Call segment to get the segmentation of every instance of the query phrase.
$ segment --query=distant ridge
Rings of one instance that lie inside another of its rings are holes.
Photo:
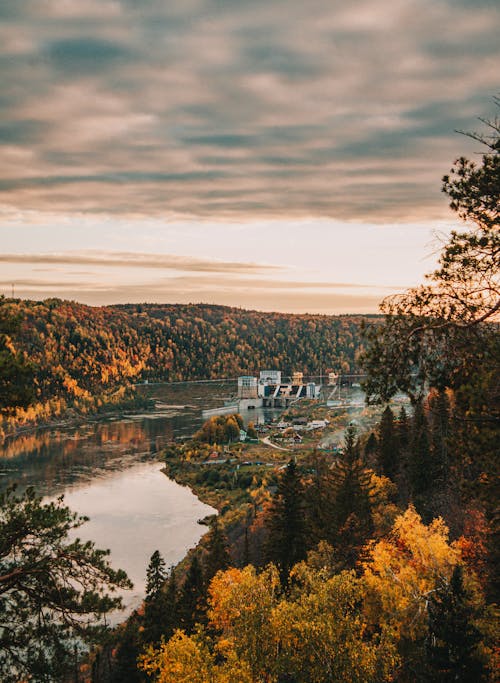
[[[265,367],[280,368],[286,375],[297,369],[311,375],[334,370],[351,373],[358,369],[357,358],[361,345],[361,323],[378,316],[268,313],[208,304],[131,304],[95,307],[59,299],[37,301],[2,298],[0,302],[0,320],[17,320],[17,329],[10,336],[11,347],[31,363],[37,404],[60,399],[69,404],[81,404],[140,381],[149,380],[171,381],[233,377]]]

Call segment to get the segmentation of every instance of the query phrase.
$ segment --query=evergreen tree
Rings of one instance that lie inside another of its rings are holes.
[[[218,519],[215,518],[208,536],[207,545],[207,551],[204,562],[204,579],[207,586],[218,571],[227,569],[231,563],[230,557],[227,545],[227,540],[220,526]]]
[[[398,417],[397,428],[397,435],[400,448],[402,450],[406,449],[409,443],[409,429],[407,413],[405,407],[401,406],[400,412]]]
[[[432,518],[431,510],[434,481],[433,464],[430,445],[428,426],[422,403],[418,402],[415,406],[412,424],[408,469],[410,494],[415,507],[426,523]]]
[[[436,393],[431,394],[429,399],[431,438],[431,443],[433,458],[433,471],[436,483],[442,487],[444,485],[448,468],[448,445],[450,412],[449,401],[446,392],[441,390]]]
[[[203,572],[197,554],[194,554],[186,576],[180,592],[180,599],[178,605],[180,626],[188,633],[192,632],[196,623],[202,622],[206,610],[205,587]]]
[[[146,593],[146,601],[154,600],[160,592],[167,577],[165,566],[165,562],[159,551],[155,550],[151,557],[147,570]]]
[[[338,460],[335,466],[331,471],[331,487],[333,506],[334,530],[333,545],[337,550],[342,567],[354,567],[360,549],[369,538],[373,530],[370,495],[371,491],[371,474],[362,461],[355,427],[350,424],[346,431],[342,458]]]
[[[177,580],[174,567],[171,567],[168,578],[162,592],[161,636],[167,641],[173,634],[175,629],[180,627],[180,619]]]
[[[391,408],[387,406],[382,415],[378,430],[378,464],[379,472],[394,481],[399,469],[399,447],[396,430],[394,422],[394,416]]]
[[[430,683],[452,683],[458,681],[462,683],[478,683],[485,678],[484,665],[477,648],[483,637],[473,622],[478,615],[464,586],[462,565],[456,565],[449,583],[444,581],[436,592],[431,595],[429,603],[428,614],[429,633],[426,644],[426,680]]]
[[[298,562],[305,558],[307,549],[305,523],[304,500],[304,492],[301,480],[296,467],[295,461],[291,459],[279,481],[276,494],[273,499],[269,513],[266,519],[266,525],[269,533],[266,551],[267,560],[275,563],[279,568],[281,580],[285,583],[292,567]]]
[[[110,683],[123,683],[125,680],[128,683],[142,683],[147,679],[142,671],[138,670],[137,663],[138,658],[143,648],[143,641],[140,630],[140,619],[136,611],[126,620],[123,630],[118,633],[118,644],[114,650],[114,656],[111,662],[111,672],[108,679],[106,672],[106,667],[102,661],[107,659],[108,652],[106,648],[98,653],[93,668],[93,683],[110,680]]]
[[[62,498],[44,504],[31,487],[19,497],[12,487],[0,494],[0,680],[4,683],[17,683],[21,681],[64,681],[84,645],[95,643],[106,630],[102,628],[103,616],[121,606],[121,598],[112,596],[115,590],[132,588],[132,584],[122,570],[114,571],[108,563],[108,551],[97,549],[91,541],[84,542],[74,537],[86,519],[73,512],[63,504]]]
[[[405,407],[401,406],[396,425],[397,441],[398,439],[400,463],[398,475],[396,479],[397,487],[397,498],[401,507],[406,508],[411,500],[411,492],[409,468],[410,464],[409,450],[410,446],[410,422]]]
[[[364,449],[364,458],[367,463],[373,463],[377,453],[378,453],[378,441],[375,432],[371,431],[365,444]]]
[[[314,474],[311,482],[305,491],[305,496],[308,531],[313,545],[325,540],[332,546],[335,541],[334,535],[335,525],[335,509],[333,500],[330,462],[325,454],[315,451],[313,455]]]
[[[158,643],[168,628],[169,618],[169,606],[165,590],[165,584],[167,577],[164,560],[157,549],[151,557],[147,571],[146,594],[144,612],[144,641],[148,643]]]

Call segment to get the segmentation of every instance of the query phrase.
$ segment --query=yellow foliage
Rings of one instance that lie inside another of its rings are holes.
[[[210,654],[207,649],[193,638],[188,636],[183,631],[176,631],[170,640],[162,645],[157,651],[150,647],[140,661],[140,667],[158,683],[197,683],[207,683],[210,679],[210,669],[212,664]]]
[[[217,574],[212,581],[209,590],[209,606],[208,615],[212,625],[222,632],[223,642],[232,644],[235,653],[239,660],[246,662],[255,680],[261,680],[259,676],[268,675],[273,668],[276,656],[276,645],[271,622],[272,611],[278,601],[278,593],[280,586],[279,575],[275,567],[271,565],[258,575],[253,566],[250,565],[241,570],[233,568]],[[270,681],[275,679],[265,678]]]
[[[280,656],[286,660],[286,670],[294,671],[310,683],[323,683],[327,681],[348,681],[352,683],[363,683],[376,680],[389,680],[398,660],[394,645],[384,633],[380,639],[376,637],[367,638],[365,634],[366,628],[360,606],[363,597],[361,584],[353,572],[344,572],[328,578],[328,572],[311,570],[305,563],[295,566],[295,579],[300,582],[301,587],[297,592],[294,600],[284,600],[273,610],[272,625],[275,636],[279,641]]]
[[[372,622],[385,624],[392,628],[400,636],[415,639],[424,633],[428,597],[442,578],[449,579],[455,566],[460,559],[459,549],[448,541],[448,529],[440,517],[427,526],[421,520],[414,508],[410,506],[405,513],[397,518],[390,537],[372,544],[368,560],[364,564],[364,580],[367,592],[368,615]]]
[[[244,662],[239,662],[234,652],[229,647],[224,650],[225,661],[217,664],[215,655],[209,648],[208,643],[201,632],[189,637],[182,631],[177,630],[169,641],[163,644],[156,650],[151,646],[139,660],[139,667],[143,670],[157,683],[236,683],[252,683],[250,672]]]

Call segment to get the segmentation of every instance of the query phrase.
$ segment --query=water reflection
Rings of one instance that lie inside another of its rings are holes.
[[[154,550],[159,549],[168,565],[179,563],[190,547],[195,546],[207,528],[198,524],[198,520],[216,511],[196,498],[188,488],[183,487],[168,479],[161,471],[161,463],[134,463],[122,471],[109,472],[100,479],[95,479],[87,486],[82,486],[66,491],[65,502],[70,508],[90,517],[90,521],[83,525],[76,534],[84,540],[93,540],[97,547],[110,548],[113,566],[125,569],[134,586],[133,591],[121,592],[126,607],[125,615],[139,605],[145,594],[145,578],[147,564]],[[123,613],[112,615],[111,624],[123,619]]]
[[[108,472],[126,469],[135,462],[153,458],[176,435],[188,435],[197,429],[201,423],[201,416],[192,412],[185,412],[167,416],[157,413],[118,420],[94,422],[71,428],[41,429],[29,434],[22,434],[6,440],[0,449],[0,487],[4,488],[15,481],[22,490],[31,484],[40,494],[54,496],[78,485],[86,485],[95,478],[100,478]]]
[[[80,426],[43,429],[9,438],[0,448],[0,489],[15,482],[21,491],[32,484],[40,495],[52,498],[64,494],[66,504],[73,510],[91,519],[77,531],[80,538],[93,540],[98,547],[111,549],[112,566],[124,568],[134,583],[134,591],[124,594],[126,613],[139,605],[144,595],[144,583],[147,564],[154,550],[159,549],[168,564],[174,564],[181,560],[188,549],[196,544],[207,528],[198,524],[198,520],[216,511],[202,503],[189,490],[168,479],[161,471],[158,454],[172,438],[192,435],[202,424],[201,408],[222,403],[221,397],[208,401],[205,388],[195,387],[196,395],[188,397],[186,393],[172,397],[160,391],[158,396],[171,406],[190,404],[190,408],[173,410],[162,407],[152,413],[98,421],[90,421]],[[245,417],[256,420],[257,411]],[[114,622],[124,618],[121,614],[113,617]]]

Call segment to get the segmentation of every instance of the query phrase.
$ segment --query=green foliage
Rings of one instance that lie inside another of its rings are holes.
[[[372,490],[371,473],[365,466],[360,455],[360,447],[356,437],[356,429],[353,425],[349,425],[346,432],[342,457],[338,459],[331,471],[330,490],[332,498],[332,529],[333,533],[332,542],[342,560],[341,565],[346,568],[351,568],[355,566],[361,549],[370,537],[373,531],[372,505],[371,494]]]
[[[165,566],[165,562],[159,551],[155,550],[151,557],[147,570],[146,593],[146,600],[154,600],[159,595],[167,576]]]
[[[480,166],[461,157],[450,175],[443,178],[443,190],[450,198],[450,208],[470,224],[465,232],[454,231],[441,252],[438,269],[427,277],[431,284],[410,289],[406,293],[385,299],[380,308],[386,317],[383,325],[370,328],[367,333],[368,347],[362,361],[369,375],[366,385],[368,395],[373,400],[387,400],[399,389],[406,392],[416,400],[422,397],[430,385],[438,389],[459,387],[470,370],[480,371],[484,363],[495,363],[491,341],[499,336],[496,326],[483,324],[497,321],[500,308],[500,287],[498,262],[500,251],[500,129],[497,121],[488,124],[493,132],[491,137],[472,135],[488,145],[488,152],[482,156]]]
[[[306,529],[303,486],[294,460],[291,459],[279,480],[276,494],[273,498],[270,509],[265,521],[269,534],[266,551],[267,560],[274,562],[278,566],[282,583],[286,582],[289,572],[293,565],[304,558],[307,550],[306,537]]]
[[[135,611],[127,620],[123,627],[118,632],[118,643],[114,651],[114,658],[110,656],[110,646],[108,645],[103,649],[97,650],[93,665],[93,674],[92,683],[103,681],[107,683],[142,683],[146,680],[144,674],[137,668],[137,662],[143,648],[143,634],[141,630],[142,620]]]
[[[500,132],[499,120],[485,121],[489,128],[488,135],[474,134],[470,136],[487,145],[487,151],[475,162],[462,158],[457,161],[450,175],[443,177],[443,190],[450,199],[450,207],[467,225],[463,231],[453,231],[441,251],[438,268],[428,276],[428,283],[386,300],[380,305],[386,320],[366,332],[367,347],[360,360],[368,374],[366,389],[370,402],[386,401],[399,390],[407,392],[416,408],[408,456],[409,493],[428,521],[437,513],[446,515],[456,531],[465,526],[464,512],[468,506],[483,508],[490,526],[490,595],[498,598],[498,585],[494,579],[493,566],[498,564],[498,490],[499,463],[498,454],[500,411],[498,387],[500,348],[499,320],[500,308]],[[427,418],[418,406],[426,397],[431,389],[430,430],[425,423]],[[452,404],[449,410],[445,391],[451,396]]]
[[[76,648],[95,640],[103,629],[101,618],[112,610],[120,607],[122,600],[109,594],[117,588],[131,588],[130,582],[122,570],[114,571],[107,562],[108,551],[96,549],[92,543],[68,539],[69,535],[86,521],[63,505],[62,498],[44,505],[31,488],[23,495],[18,496],[12,488],[0,495],[0,679],[6,683],[15,683],[24,678],[41,682],[62,681],[69,662],[73,662]]]
[[[180,625],[186,632],[191,633],[196,625],[204,620],[204,616],[206,609],[206,603],[205,584],[202,567],[197,554],[194,554],[192,558],[183,584],[180,591],[179,604]]]
[[[218,520],[216,517],[212,524],[206,545],[206,554],[204,560],[204,581],[208,584],[219,570],[226,570],[231,564],[226,538]]]
[[[452,683],[457,680],[466,683],[476,683],[485,680],[485,666],[479,648],[483,636],[475,624],[480,611],[474,605],[473,598],[464,587],[463,567],[457,564],[449,581],[442,579],[437,589],[430,597],[428,612],[429,631],[426,640],[427,665],[426,670],[426,680],[430,683]]]
[[[378,461],[380,473],[394,481],[399,470],[400,462],[399,445],[394,420],[394,416],[391,409],[388,405],[383,412],[378,431]]]
[[[172,609],[175,609],[175,599],[173,605],[170,604],[166,589],[167,573],[164,560],[157,549],[151,557],[147,570],[146,593],[144,608],[144,629],[143,638],[146,643],[159,642],[163,634],[170,636],[173,631],[170,627],[170,622]],[[170,578],[175,581],[173,576]]]

